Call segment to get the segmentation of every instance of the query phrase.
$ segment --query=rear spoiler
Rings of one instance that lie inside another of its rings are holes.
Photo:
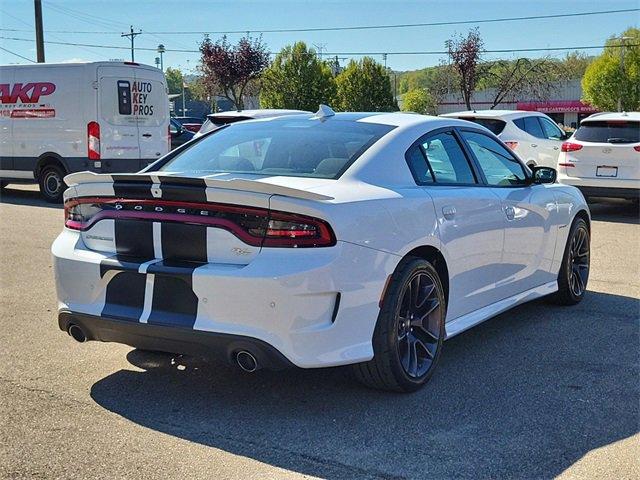
[[[71,187],[82,184],[103,183],[111,184],[116,183],[135,185],[161,186],[163,185],[219,188],[224,189],[284,196],[288,197],[320,201],[332,200],[334,197],[323,195],[305,190],[282,186],[258,180],[251,180],[236,178],[226,180],[210,177],[179,177],[170,175],[138,174],[98,174],[86,171],[70,174],[65,177],[65,183]]]

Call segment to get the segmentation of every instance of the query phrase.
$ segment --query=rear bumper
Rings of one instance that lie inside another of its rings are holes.
[[[562,172],[559,172],[558,181],[563,184],[574,186],[580,190],[585,197],[602,197],[632,199],[637,199],[640,195],[640,180],[632,180],[609,178],[585,178],[568,176]]]
[[[392,273],[399,260],[398,256],[340,241],[335,247],[308,249],[271,248],[262,250],[248,265],[208,263],[190,269],[165,265],[145,266],[141,263],[120,261],[112,254],[88,250],[77,232],[65,229],[54,243],[52,248],[59,312],[129,322],[123,329],[144,332],[144,336],[155,338],[159,326],[172,328],[167,335],[189,330],[195,333],[232,335],[259,340],[277,350],[293,364],[303,368],[316,368],[350,364],[370,360],[373,356],[372,337],[379,311],[378,303],[388,275]],[[134,342],[115,336],[108,341],[121,341],[130,345]]]
[[[199,331],[184,328],[136,323],[123,319],[104,318],[97,316],[66,311],[60,311],[58,317],[58,323],[61,330],[67,332],[72,324],[80,327],[88,340],[122,343],[136,348],[220,359],[232,363],[237,352],[244,350],[252,353],[260,366],[271,369],[282,369],[294,366],[279,351],[265,342],[245,336]]]

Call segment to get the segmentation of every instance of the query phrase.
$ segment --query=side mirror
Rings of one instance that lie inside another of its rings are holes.
[[[556,169],[549,167],[540,166],[536,166],[532,168],[533,176],[532,183],[537,184],[548,184],[555,183],[557,177],[557,173]]]

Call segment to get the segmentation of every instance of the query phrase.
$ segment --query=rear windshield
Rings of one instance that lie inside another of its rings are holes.
[[[640,122],[626,121],[590,121],[582,123],[574,135],[575,139],[587,142],[610,143],[636,143],[640,142]]]
[[[203,175],[219,173],[239,173],[326,178],[338,178],[354,160],[380,138],[395,127],[361,122],[308,119],[285,120],[252,122],[242,122],[225,127],[197,142],[161,167],[160,171],[180,172],[193,175]]]
[[[471,117],[459,117],[460,119],[470,121],[483,126],[488,129],[493,133],[497,135],[502,132],[506,124],[504,121],[496,119],[491,119]]]

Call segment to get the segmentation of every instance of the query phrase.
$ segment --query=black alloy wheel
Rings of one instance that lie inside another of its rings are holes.
[[[436,289],[435,280],[426,272],[419,271],[405,284],[402,294],[402,299],[397,317],[397,346],[402,366],[406,374],[413,378],[419,378],[425,374],[431,366],[438,350],[440,337],[439,312],[441,305]]]
[[[433,374],[439,358],[445,336],[445,327],[446,303],[444,290],[438,273],[432,264],[425,259],[413,257],[407,257],[397,266],[387,286],[373,336],[372,343],[374,354],[373,359],[353,366],[353,371],[357,379],[369,387],[384,390],[402,392],[414,392],[425,384]]]
[[[574,305],[580,302],[584,298],[587,288],[590,266],[590,233],[589,228],[586,222],[583,218],[577,217],[571,226],[566,245],[562,263],[558,277],[558,291],[555,298],[559,304],[566,305]]]

